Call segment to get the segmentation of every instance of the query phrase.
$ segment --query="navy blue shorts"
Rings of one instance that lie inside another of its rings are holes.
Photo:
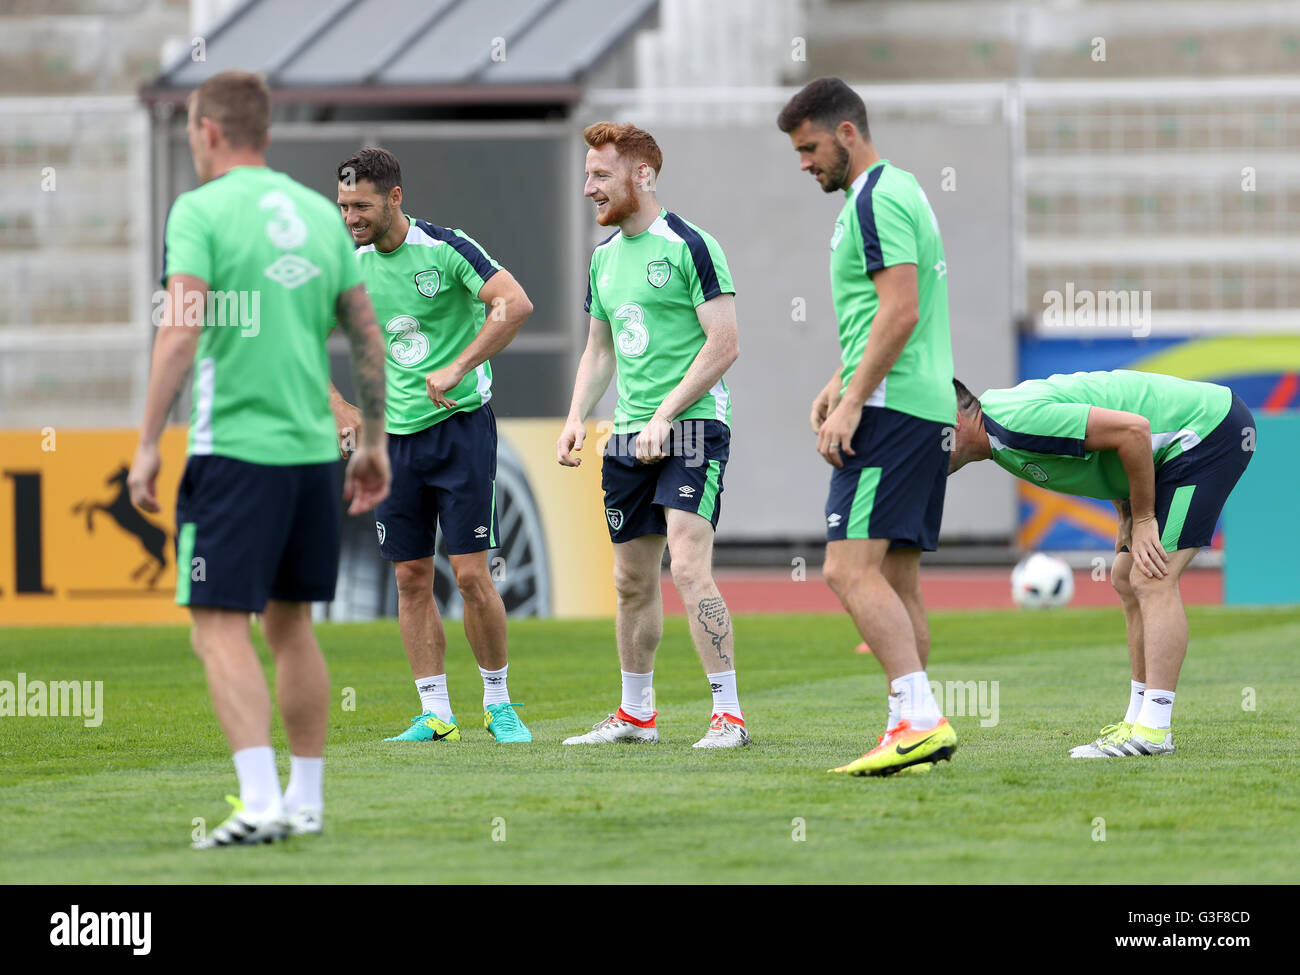
[[[1231,407],[1224,420],[1201,442],[1162,466],[1155,475],[1155,513],[1161,534],[1161,546],[1168,552],[1210,545],[1224,504],[1253,456],[1255,444],[1255,421],[1252,413],[1242,400],[1234,393]]]
[[[449,554],[457,555],[497,548],[499,530],[495,507],[497,432],[493,410],[486,404],[472,411],[452,413],[444,420],[413,434],[388,434],[388,448],[392,477],[390,493],[374,512],[382,558],[394,562],[420,560],[434,555],[437,529],[440,524]]]
[[[179,488],[177,506],[177,601],[179,605],[261,612],[269,599],[294,602],[331,601],[334,597],[339,558],[341,507],[337,461],[311,465],[261,465],[221,456],[206,455],[188,458]]]
[[[725,468],[729,458],[730,428],[720,420],[688,419],[675,422],[665,445],[666,457],[649,465],[636,460],[635,443],[639,432],[611,435],[605,447],[602,474],[606,518],[612,542],[621,543],[647,534],[667,534],[664,508],[674,508],[695,513],[708,520],[715,529],[719,520]]]
[[[844,466],[834,470],[825,509],[828,541],[875,538],[891,540],[890,548],[918,548],[929,551],[937,549],[945,493],[953,426],[882,407],[866,406],[850,445],[855,455],[843,455]]]

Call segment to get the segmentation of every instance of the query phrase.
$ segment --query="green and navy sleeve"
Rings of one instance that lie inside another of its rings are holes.
[[[210,237],[201,212],[190,192],[177,197],[168,215],[165,228],[162,281],[164,285],[171,276],[179,274],[191,275],[208,283],[212,282],[212,249]]]
[[[683,220],[675,214],[669,212],[665,217],[669,228],[682,238],[686,250],[681,265],[691,289],[692,304],[696,307],[722,294],[735,294],[735,289],[725,257],[721,248],[711,236]]]
[[[865,267],[868,273],[899,264],[917,264],[917,231],[914,215],[904,203],[891,192],[878,190],[873,185],[878,181],[870,178],[856,201],[856,207]]]
[[[1011,404],[997,405],[993,394],[987,394],[992,402],[985,405],[984,416],[985,428],[991,439],[996,437],[1004,448],[1074,457],[1083,457],[1088,417],[1091,407],[1087,404],[1037,400],[1024,400]],[[997,420],[988,413],[991,408],[996,414]]]
[[[493,260],[474,239],[460,230],[441,227],[429,224],[425,221],[417,220],[417,226],[434,239],[441,240],[451,248],[452,255],[445,260],[445,267],[452,277],[473,295],[477,295],[487,281],[500,269],[500,265]]]
[[[595,253],[593,253],[589,269],[588,285],[586,299],[584,305],[584,310],[589,313],[592,317],[602,321],[609,322],[609,316],[601,303],[598,290],[595,283],[597,272],[597,262]]]

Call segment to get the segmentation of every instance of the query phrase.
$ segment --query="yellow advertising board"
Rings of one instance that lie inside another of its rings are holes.
[[[32,430],[0,431],[0,625],[187,622],[188,612],[175,604],[175,499],[185,460],[187,428],[171,427],[162,437],[158,496],[163,510],[154,516],[131,506],[124,479],[138,438],[132,429]],[[500,419],[499,423],[498,504],[503,550],[515,579],[527,577],[545,598],[536,603],[536,612],[558,617],[613,616],[612,550],[605,527],[596,426],[590,423],[584,463],[578,470],[559,467],[554,454],[562,419]]]
[[[125,481],[138,436],[135,430],[46,430],[0,431],[0,621],[6,624],[64,624],[186,621],[189,613],[175,605],[175,498],[185,459],[186,429],[169,428],[161,441],[162,468],[157,485],[162,511],[154,516],[131,506]]]

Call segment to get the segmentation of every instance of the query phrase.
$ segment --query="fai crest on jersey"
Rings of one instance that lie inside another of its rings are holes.
[[[386,535],[386,526],[381,522],[376,522],[376,527],[378,539],[381,546],[384,543]]]
[[[1046,472],[1040,467],[1033,463],[1028,463],[1021,469],[1038,483],[1046,482],[1049,478]]]
[[[665,260],[650,262],[647,267],[648,272],[647,276],[649,283],[657,289],[665,286],[669,281],[671,274],[671,265]]]
[[[837,222],[834,229],[830,243],[830,248],[833,252],[836,249],[840,242],[844,233],[844,224]]]
[[[419,292],[426,297],[431,298],[435,296],[440,288],[440,272],[434,268],[416,274],[414,279]]]
[[[608,521],[612,530],[616,532],[622,527],[624,520],[623,514],[620,509],[611,508],[607,508],[605,512]]]

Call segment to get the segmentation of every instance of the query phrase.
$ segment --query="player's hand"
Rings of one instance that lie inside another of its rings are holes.
[[[636,439],[635,446],[635,455],[638,462],[645,463],[653,463],[666,456],[663,449],[664,444],[671,432],[671,424],[656,413],[639,434]]]
[[[1130,549],[1135,563],[1148,578],[1164,578],[1167,574],[1168,557],[1160,542],[1158,525],[1153,515],[1140,519],[1134,518],[1132,523]]]
[[[822,425],[831,411],[836,408],[839,398],[839,384],[838,379],[834,379],[821,390],[813,402],[810,417],[810,423],[814,434],[819,434]]]
[[[341,458],[347,459],[356,449],[356,445],[360,441],[362,422],[359,410],[355,406],[341,401],[341,405],[332,408],[335,421]]]
[[[557,460],[560,465],[568,467],[579,467],[582,459],[572,455],[576,452],[581,451],[586,435],[585,425],[580,421],[573,419],[568,419],[557,442]]]
[[[464,372],[457,366],[453,364],[428,374],[426,378],[426,393],[435,405],[448,409],[456,407],[457,402],[447,398],[446,394],[456,387],[464,377]]]
[[[853,456],[855,453],[851,447],[851,442],[861,420],[862,408],[854,409],[842,400],[822,423],[818,431],[818,451],[828,463],[837,468],[843,468],[843,456]]]
[[[388,495],[391,481],[391,474],[386,444],[375,446],[360,445],[351,456],[345,474],[343,498],[351,502],[348,511],[348,515],[359,515],[372,509]]]
[[[161,511],[156,496],[156,479],[161,466],[161,461],[157,445],[148,445],[142,442],[137,447],[128,475],[127,482],[132,504],[145,511],[155,513]]]

